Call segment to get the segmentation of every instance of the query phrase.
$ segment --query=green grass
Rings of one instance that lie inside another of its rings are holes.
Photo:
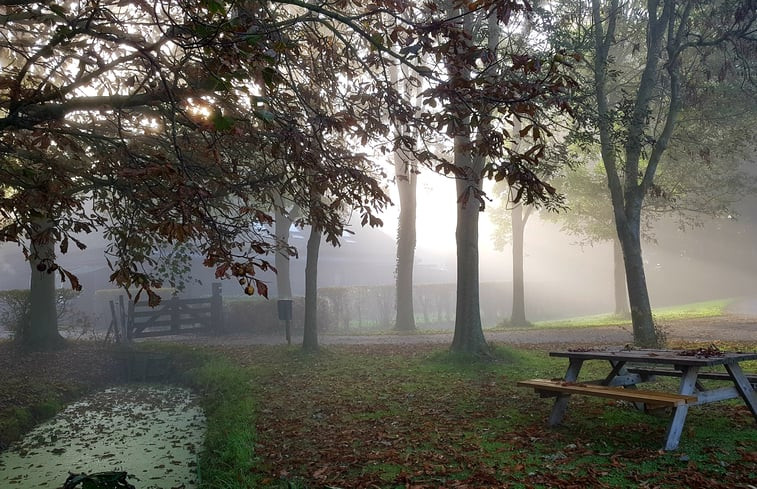
[[[733,303],[733,299],[716,300],[699,302],[653,309],[653,314],[658,321],[669,321],[715,317],[725,315],[729,305]],[[630,318],[611,314],[601,314],[573,318],[535,322],[535,326],[541,328],[586,327],[615,326],[631,325]]]
[[[757,466],[750,454],[757,442],[752,416],[736,401],[691,409],[678,452],[660,453],[668,418],[650,416],[611,401],[582,397],[573,398],[564,425],[550,430],[545,425],[552,402],[514,384],[522,378],[561,376],[566,362],[548,356],[546,352],[499,347],[491,360],[451,354],[441,347],[381,346],[330,347],[313,356],[291,347],[247,347],[204,359],[201,367],[192,370],[190,378],[205,400],[209,426],[208,440],[200,464],[202,488],[256,487],[267,488],[373,487],[384,489],[409,486],[540,487],[578,486],[631,488],[645,485],[664,488],[685,487],[735,487],[757,478]],[[605,375],[604,365],[590,361],[581,373],[587,378]]]
[[[188,383],[201,394],[203,407],[207,418],[207,429],[205,445],[198,464],[198,477],[201,488],[226,489],[245,487],[258,487],[259,477],[256,470],[258,461],[255,452],[255,420],[257,403],[250,384],[250,372],[228,362],[221,358],[214,357],[203,361],[201,365],[187,372]]]

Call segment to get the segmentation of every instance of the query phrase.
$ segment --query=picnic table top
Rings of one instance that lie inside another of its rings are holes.
[[[619,361],[641,363],[689,366],[705,366],[735,364],[750,360],[757,360],[757,352],[727,352],[699,350],[673,350],[651,349],[635,349],[620,348],[616,349],[582,349],[558,351],[553,351],[548,354],[554,357],[564,357],[572,359],[597,360]]]

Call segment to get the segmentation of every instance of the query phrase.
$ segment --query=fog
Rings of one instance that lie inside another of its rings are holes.
[[[740,202],[737,219],[709,219],[699,228],[681,232],[675,223],[662,221],[654,227],[655,242],[644,242],[644,254],[648,284],[653,307],[732,297],[746,298],[738,312],[754,312],[751,299],[757,296],[757,198],[748,195]],[[541,220],[537,214],[529,220],[525,235],[525,272],[527,318],[532,321],[589,314],[607,313],[614,311],[612,255],[611,245],[606,243],[589,246],[577,245],[576,239],[560,231],[559,225]],[[379,229],[362,229],[358,226],[349,226],[353,234],[345,235],[339,248],[323,243],[319,265],[319,287],[390,286],[394,283],[396,218],[398,209],[392,206],[384,216],[385,226]],[[419,187],[418,239],[415,270],[415,284],[453,284],[455,280],[455,205],[454,186],[433,175],[435,184],[430,186],[428,177]],[[103,256],[104,242],[95,235],[81,237],[89,248],[84,252],[74,250],[60,257],[60,262],[81,278],[84,288],[82,304],[98,309],[103,308],[93,305],[95,290],[114,288],[108,281],[109,272]],[[492,227],[485,211],[481,216],[480,252],[482,292],[493,283],[501,283],[500,314],[509,316],[510,298],[507,292],[512,277],[511,250],[509,246],[502,251],[495,250],[491,240]],[[0,289],[29,288],[28,268],[18,247],[5,243],[0,249]],[[308,228],[292,230],[292,244],[298,248],[300,257],[292,262],[293,295],[304,295],[305,244]],[[184,295],[202,297],[209,295],[214,272],[203,267],[198,259]],[[223,283],[223,296],[242,296],[242,291],[234,281]],[[270,274],[263,277],[270,285],[270,298],[276,298],[275,276]]]

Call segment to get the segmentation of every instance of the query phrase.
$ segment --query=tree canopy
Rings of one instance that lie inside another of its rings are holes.
[[[0,11],[5,29],[0,37],[0,172],[3,184],[1,241],[18,243],[38,273],[50,275],[54,271],[78,289],[78,278],[58,265],[53,247],[65,254],[72,243],[83,249],[82,234],[102,230],[110,242],[108,253],[114,283],[147,292],[152,303],[159,299],[151,291],[163,278],[156,271],[166,246],[180,244],[203,256],[219,277],[236,277],[248,293],[268,293],[256,272],[272,268],[266,257],[279,246],[270,229],[272,210],[281,205],[281,194],[304,210],[302,222],[315,223],[333,244],[344,231],[343,209],[360,214],[362,225],[380,225],[377,213],[389,202],[375,158],[401,148],[421,164],[468,179],[445,155],[430,150],[428,143],[452,136],[465,126],[478,133],[470,149],[488,160],[480,175],[509,181],[527,201],[547,198],[554,191],[532,172],[542,156],[539,143],[517,152],[510,147],[507,126],[495,122],[516,116],[528,120],[545,107],[566,108],[571,81],[563,72],[564,58],[537,59],[517,52],[498,62],[498,77],[490,77],[491,50],[474,42],[458,20],[474,15],[505,23],[528,4],[511,1],[459,2],[459,14],[451,18],[433,3],[339,1],[330,5],[307,1],[135,3],[112,0],[61,5],[22,0],[3,3]],[[406,66],[412,84],[422,88],[420,111],[394,86],[389,72],[398,62]],[[413,141],[389,129],[404,126],[420,137]],[[467,192],[461,199],[481,200],[481,194]],[[462,71],[471,77],[449,77]],[[313,191],[325,198],[312,200]]]

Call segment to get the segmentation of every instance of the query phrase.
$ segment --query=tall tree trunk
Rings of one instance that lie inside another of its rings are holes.
[[[275,256],[275,260],[277,288],[277,297],[280,299],[290,299],[292,295],[290,264],[290,254],[284,249],[277,251]],[[290,228],[293,221],[299,215],[299,211],[297,207],[293,207],[288,214],[281,208],[275,209],[275,233],[277,242],[284,246],[289,246]]]
[[[616,236],[613,240],[614,286],[614,293],[615,315],[625,317],[629,317],[628,297],[627,293],[626,280],[624,265],[623,252],[619,239]]]
[[[38,220],[35,226],[35,235],[31,237],[29,262],[31,270],[30,289],[30,314],[28,323],[23,325],[18,340],[24,348],[34,351],[46,351],[60,348],[66,344],[58,330],[58,326],[56,302],[56,276],[48,267],[55,262],[55,243],[49,231],[52,225],[48,219]]]
[[[643,264],[640,235],[641,207],[646,194],[652,186],[661,157],[669,142],[681,107],[680,64],[678,58],[684,37],[682,29],[687,25],[691,4],[686,2],[683,11],[676,13],[676,0],[664,0],[660,2],[650,2],[647,13],[645,55],[643,69],[636,91],[627,89],[628,94],[633,94],[633,109],[624,128],[626,132],[623,137],[624,161],[618,161],[619,148],[613,125],[613,116],[608,99],[608,70],[612,61],[609,50],[616,40],[616,29],[621,13],[619,0],[611,0],[604,10],[602,0],[592,0],[592,13],[595,55],[594,68],[594,83],[602,159],[607,173],[617,231],[623,254],[635,343],[641,347],[660,346],[652,315]],[[651,144],[648,133],[650,106],[656,90],[661,88],[657,82],[665,50],[669,56],[664,64],[668,77],[669,100],[667,110],[659,111],[656,124],[662,129]],[[641,155],[645,153],[646,166],[641,168]],[[643,147],[650,144],[651,149]]]
[[[472,176],[467,179],[457,178],[456,185],[458,197],[457,212],[456,235],[457,265],[455,330],[451,350],[458,353],[489,355],[490,351],[483,334],[480,312],[478,229],[479,223],[480,204],[475,198],[466,196],[472,196],[471,187],[480,189],[481,181]],[[468,133],[455,136],[454,161],[458,167],[469,170],[469,175],[478,175],[470,150],[470,137]]]
[[[483,333],[480,309],[479,270],[479,251],[478,247],[480,203],[476,197],[481,190],[481,174],[485,161],[483,156],[473,154],[471,150],[471,141],[470,116],[464,118],[454,138],[454,164],[463,171],[465,178],[457,177],[456,186],[458,199],[457,206],[456,240],[457,260],[457,282],[455,324],[455,330],[451,348],[453,352],[477,355],[487,355],[491,353]],[[488,47],[491,53],[496,53],[499,40],[499,27],[494,14],[488,17]],[[463,31],[472,35],[473,29],[473,20],[471,15],[462,15]],[[471,75],[470,70],[464,69],[449,75],[469,80]],[[467,12],[451,10],[452,16]],[[492,77],[499,75],[492,71],[486,75]],[[480,127],[479,136],[486,128]]]
[[[413,297],[413,279],[414,259],[416,244],[416,216],[417,174],[408,161],[399,154],[395,154],[395,164],[400,205],[400,209],[397,240],[396,297],[396,306],[395,329],[399,331],[407,332],[416,330]]]
[[[479,213],[478,201],[472,200],[466,203],[459,203],[457,210],[456,242],[457,248],[457,283],[455,329],[451,350],[455,352],[471,354],[489,354],[489,349],[484,338],[480,314],[478,229]],[[457,190],[459,194],[464,193],[469,182],[461,179],[457,181]]]
[[[646,281],[639,231],[639,220],[631,221],[625,229],[617,231],[621,239],[628,289],[629,301],[631,305],[630,309],[635,345],[643,347],[657,347],[662,346],[656,333]]]
[[[414,307],[413,285],[414,261],[416,245],[417,182],[417,166],[412,155],[408,154],[401,145],[394,150],[394,160],[396,183],[400,202],[397,236],[397,248],[395,300],[396,312],[394,327],[398,332],[410,332],[416,330]],[[416,89],[407,80],[408,74],[398,65],[392,65],[391,70],[391,78],[393,83],[398,91],[404,91],[411,99]],[[407,130],[400,125],[396,129],[398,136],[406,136]],[[404,75],[401,80],[400,74]]]
[[[512,241],[513,249],[512,253],[513,275],[513,290],[511,319],[511,325],[516,326],[526,326],[529,324],[526,318],[525,305],[524,262],[524,235],[526,222],[530,213],[528,208],[524,211],[524,205],[518,204],[513,207],[511,213],[512,235]]]
[[[307,252],[305,272],[305,308],[303,342],[303,350],[310,352],[318,351],[318,335],[317,304],[318,300],[317,295],[317,275],[318,259],[322,233],[319,227],[313,223],[307,244]]]

